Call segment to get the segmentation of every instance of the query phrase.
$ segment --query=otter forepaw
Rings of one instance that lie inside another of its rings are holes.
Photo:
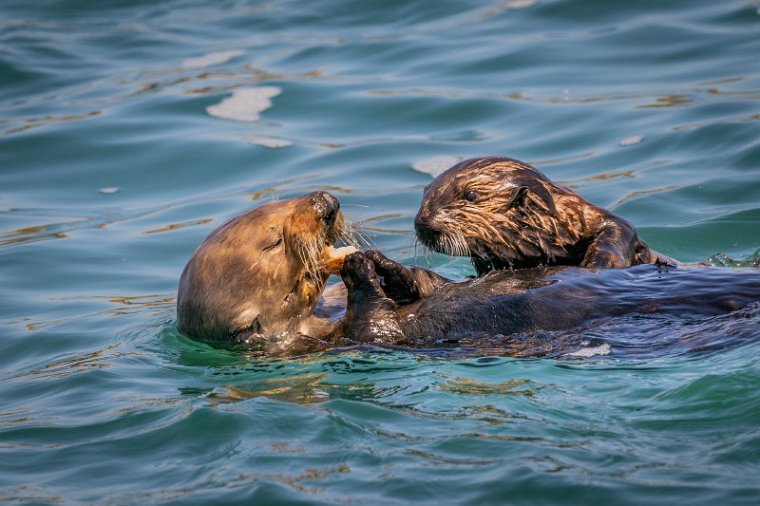
[[[379,282],[374,263],[361,252],[356,252],[346,257],[341,270],[341,276],[350,293],[355,291],[366,292],[373,292],[382,297],[386,297],[385,296]]]
[[[364,253],[366,257],[373,262],[377,273],[380,278],[379,282],[385,293],[398,304],[408,304],[419,299],[420,295],[418,285],[411,270],[395,261],[389,259],[379,251],[375,250],[370,250]]]
[[[365,256],[374,263],[377,269],[381,271],[394,271],[403,270],[404,268],[401,264],[389,259],[382,253],[378,250],[369,250],[364,252]]]
[[[347,311],[343,323],[343,333],[348,339],[360,342],[369,342],[389,344],[396,344],[402,342],[405,338],[400,326],[399,318],[394,301],[387,297],[380,284],[374,263],[361,252],[350,254],[346,259],[341,270],[341,275],[348,290],[347,305]]]

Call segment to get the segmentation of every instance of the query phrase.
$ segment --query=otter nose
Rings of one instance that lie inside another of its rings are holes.
[[[415,232],[419,240],[425,245],[430,247],[435,244],[440,234],[440,231],[436,230],[431,222],[431,218],[421,212],[416,215],[414,223]]]
[[[330,226],[334,223],[340,206],[338,199],[330,193],[321,191],[311,193],[311,199],[312,205],[317,214]]]

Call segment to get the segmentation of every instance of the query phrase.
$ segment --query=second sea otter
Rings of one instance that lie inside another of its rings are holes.
[[[413,338],[418,344],[427,339],[455,339],[462,336],[483,336],[569,328],[600,317],[634,313],[688,315],[712,315],[730,312],[760,300],[760,270],[739,270],[698,267],[671,269],[677,262],[650,249],[629,222],[598,206],[593,205],[571,190],[556,185],[534,168],[516,160],[492,157],[463,161],[444,172],[427,186],[414,224],[417,237],[426,246],[438,252],[470,257],[479,277],[455,283],[425,269],[400,265],[377,251],[351,254],[343,267],[345,281],[348,277],[356,293],[387,308],[392,300],[397,306],[395,321],[384,309],[383,320],[393,323],[382,338],[389,341],[388,333],[396,332],[397,339]],[[637,266],[635,269],[598,269],[602,268]],[[588,267],[593,269],[568,269],[564,266]]]
[[[647,263],[661,263],[676,264],[674,260],[651,250],[627,221],[600,207],[592,204],[570,189],[555,184],[532,166],[510,158],[488,157],[463,161],[444,172],[426,187],[420,209],[415,220],[415,231],[420,241],[432,250],[453,255],[470,256],[478,274],[501,268],[526,268],[555,265],[570,265],[586,267],[623,267]]]

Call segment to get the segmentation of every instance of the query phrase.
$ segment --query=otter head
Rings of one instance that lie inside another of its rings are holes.
[[[312,314],[329,274],[340,268],[334,265],[332,244],[343,234],[343,219],[338,199],[326,192],[314,192],[299,198],[267,203],[227,222],[212,232],[201,244],[191,258],[181,276],[177,304],[179,329],[192,337],[218,342],[247,340],[303,331],[302,324]]]
[[[469,256],[479,274],[497,268],[511,268],[532,267],[553,262],[566,254],[566,248],[579,240],[572,226],[558,210],[561,205],[558,198],[573,194],[569,190],[557,186],[533,167],[513,159],[492,157],[466,160],[452,167],[440,175],[425,189],[420,209],[415,219],[415,230],[418,238],[424,245],[432,250],[452,255]]]

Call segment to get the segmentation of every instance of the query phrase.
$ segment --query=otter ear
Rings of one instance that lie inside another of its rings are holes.
[[[533,188],[530,196],[530,200],[545,211],[554,214],[557,212],[553,197],[552,196],[550,191],[543,186],[537,186]]]
[[[509,208],[516,207],[524,205],[525,201],[527,195],[529,190],[527,186],[516,186],[511,189],[511,195],[506,199],[509,203],[507,207]]]

